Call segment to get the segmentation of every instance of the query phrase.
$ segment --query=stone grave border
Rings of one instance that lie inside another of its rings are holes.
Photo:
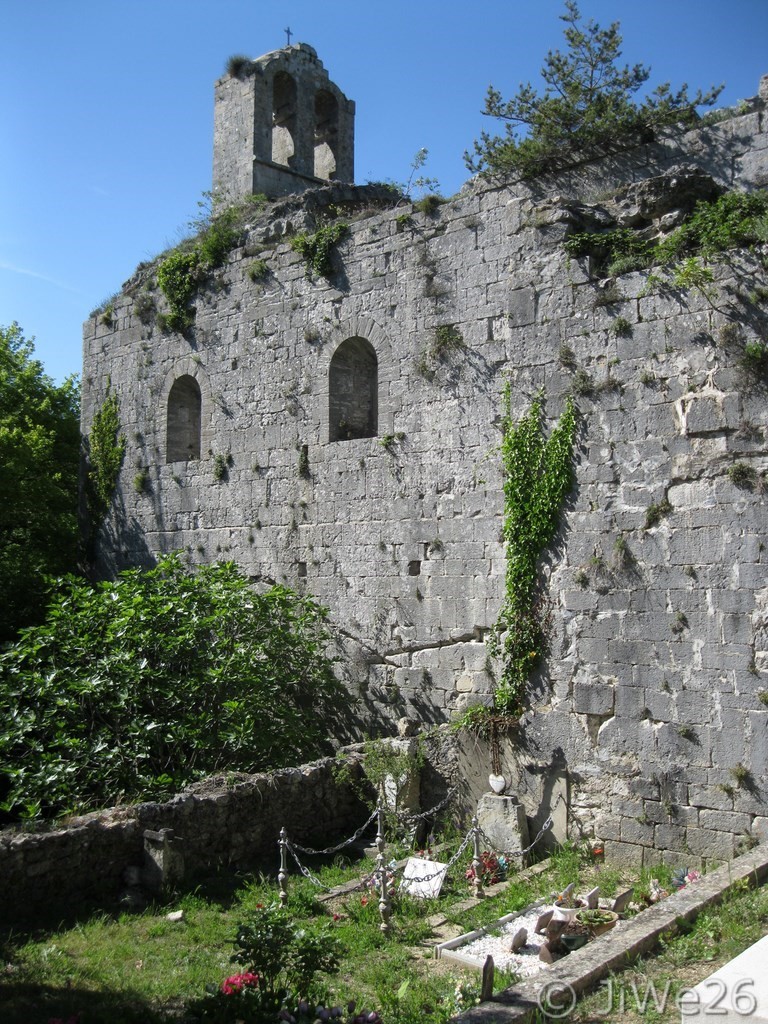
[[[524,916],[534,910],[541,910],[548,902],[544,897],[529,906],[518,911],[506,914],[490,924],[471,931],[455,938],[443,941],[435,946],[435,958],[458,963],[464,965],[482,973],[483,965],[478,963],[476,958],[469,957],[461,952],[461,947],[487,935],[499,927]]]
[[[614,928],[556,963],[545,972],[508,988],[486,1001],[452,1018],[452,1024],[525,1024],[543,1012],[539,1000],[543,988],[553,993],[555,983],[570,987],[578,996],[586,992],[612,971],[620,971],[638,957],[654,948],[661,936],[676,933],[680,919],[691,923],[704,909],[718,903],[737,886],[745,881],[756,886],[768,878],[768,843],[764,843],[718,868],[627,921],[621,922]],[[567,1020],[568,1011],[560,1015]]]

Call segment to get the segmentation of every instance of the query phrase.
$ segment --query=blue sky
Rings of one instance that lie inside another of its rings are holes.
[[[479,113],[490,82],[509,97],[523,80],[536,84],[545,52],[562,46],[561,0],[387,0],[324,0],[2,0],[3,57],[0,68],[0,325],[18,320],[48,372],[56,380],[81,370],[81,326],[91,309],[120,288],[136,266],[176,241],[211,183],[213,87],[231,53],[259,56],[285,44],[285,27],[315,48],[333,80],[356,105],[356,180],[407,180],[413,155],[423,146],[430,151],[425,173],[438,179],[445,195],[457,191],[468,176],[461,154],[490,122]],[[718,106],[756,95],[760,75],[768,72],[768,0],[581,0],[581,13],[604,26],[618,19],[624,36],[623,61],[651,65],[651,84],[669,80],[674,87],[727,84]]]

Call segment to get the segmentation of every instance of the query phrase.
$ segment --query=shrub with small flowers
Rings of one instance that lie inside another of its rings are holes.
[[[243,972],[227,977],[218,987],[208,986],[208,996],[193,1008],[199,1024],[273,1024],[279,1019],[278,1015],[300,1001],[320,997],[316,981],[318,974],[335,974],[338,970],[340,947],[329,921],[314,929],[304,928],[291,919],[287,909],[277,904],[266,906],[258,904],[247,920],[239,923],[234,944],[237,950],[230,959],[246,968]]]

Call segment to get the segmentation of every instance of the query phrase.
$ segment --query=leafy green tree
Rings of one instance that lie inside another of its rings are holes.
[[[507,101],[492,85],[488,88],[483,113],[506,123],[504,135],[496,136],[483,132],[471,153],[464,153],[469,170],[503,176],[516,173],[526,177],[562,167],[580,157],[588,158],[652,137],[655,130],[666,125],[695,120],[697,106],[713,104],[723,86],[689,96],[686,84],[674,93],[669,83],[661,84],[639,102],[634,97],[650,78],[650,69],[642,64],[619,66],[622,38],[618,21],[604,29],[591,20],[583,25],[576,0],[566,0],[564,12],[566,51],[549,51],[540,74],[547,88],[541,93],[529,83],[521,85],[517,94]]]
[[[13,639],[19,628],[42,620],[46,601],[46,576],[75,571],[78,555],[79,388],[73,378],[58,386],[44,373],[41,363],[33,358],[33,340],[26,340],[16,322],[0,330],[0,642]]]
[[[23,631],[18,642],[0,655],[0,792],[6,789],[0,809],[17,818],[114,804],[117,800],[173,792],[198,777],[221,771],[254,771],[298,763],[325,750],[328,716],[342,710],[342,692],[326,650],[331,640],[325,609],[279,585],[259,594],[232,563],[209,565],[189,574],[177,555],[164,558],[154,570],[127,570],[116,580],[94,584],[69,576],[52,598],[45,623]]]

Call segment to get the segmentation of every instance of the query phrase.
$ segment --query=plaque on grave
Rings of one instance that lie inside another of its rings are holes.
[[[408,859],[403,874],[401,885],[401,890],[415,897],[424,898],[436,898],[440,893],[447,869],[447,864],[421,858],[412,857]]]

